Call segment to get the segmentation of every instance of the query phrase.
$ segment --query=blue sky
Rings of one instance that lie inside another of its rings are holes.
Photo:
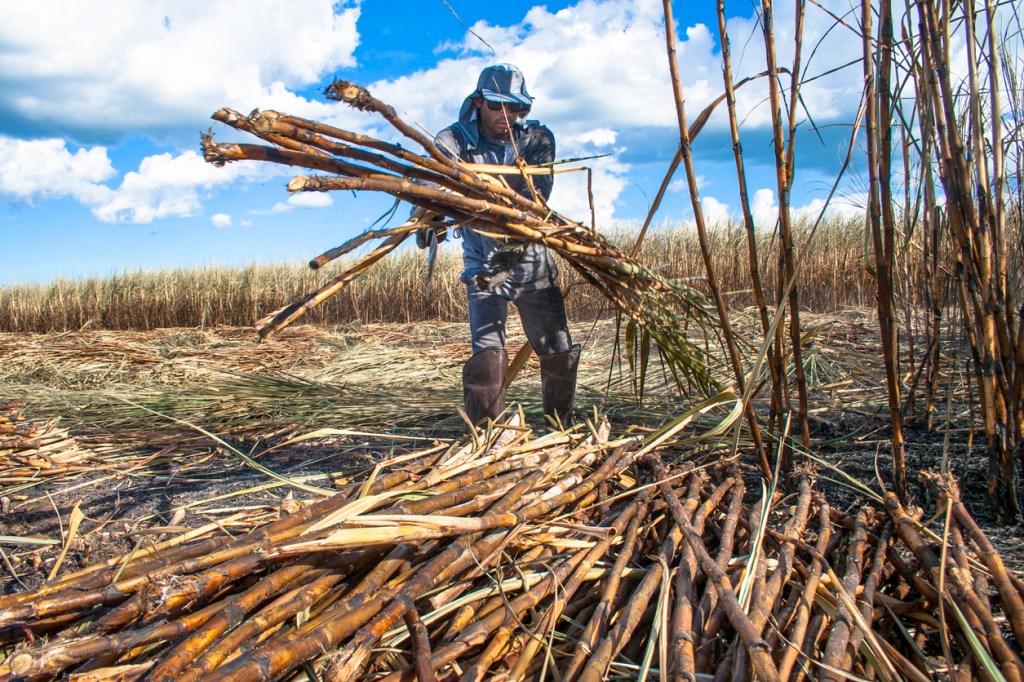
[[[0,284],[47,281],[58,276],[106,275],[128,269],[305,260],[363,231],[391,202],[383,196],[340,194],[288,195],[284,187],[295,171],[256,163],[212,167],[199,157],[199,131],[211,128],[219,141],[244,138],[208,117],[220,107],[274,109],[397,140],[387,125],[322,98],[321,88],[335,76],[360,82],[410,120],[436,132],[452,121],[483,65],[511,61],[523,70],[536,101],[532,114],[556,132],[560,157],[611,154],[591,163],[600,226],[643,220],[678,142],[664,46],[661,2],[654,0],[595,0],[487,3],[433,0],[147,0],[43,0],[0,7]],[[812,211],[825,195],[842,161],[861,88],[859,64],[808,85],[803,96],[823,139],[803,123],[793,205]],[[714,0],[675,3],[680,66],[690,119],[723,90]],[[716,221],[738,212],[735,172],[723,105],[696,141],[695,158],[705,212]],[[775,185],[765,88],[759,82],[740,91],[743,142],[757,214],[771,218]],[[736,78],[764,70],[764,49],[750,1],[726,1]],[[860,56],[860,42],[810,5],[806,31],[809,45],[829,35],[806,69],[819,74]],[[581,174],[559,177],[551,203],[565,214],[585,221],[586,193]],[[681,170],[657,220],[676,223],[692,216]],[[781,63],[789,63],[792,31],[791,3],[780,3],[776,19]],[[840,14],[850,9],[845,0],[824,3]],[[856,205],[857,179],[845,190]],[[491,46],[472,35],[451,10]]]

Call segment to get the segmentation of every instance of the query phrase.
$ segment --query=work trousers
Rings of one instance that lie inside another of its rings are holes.
[[[472,282],[467,284],[469,322],[473,352],[476,353],[487,348],[504,348],[506,337],[505,331],[509,302],[514,303],[518,309],[526,337],[539,357],[572,350],[572,343],[567,321],[563,294],[557,283],[539,288],[525,288],[522,284],[506,281],[491,291],[482,291]]]

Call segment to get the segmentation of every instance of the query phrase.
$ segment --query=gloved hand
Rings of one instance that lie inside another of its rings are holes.
[[[439,244],[447,239],[448,227],[444,220],[441,216],[434,216],[428,220],[424,226],[417,229],[416,234],[416,243],[418,248],[425,249],[429,247],[434,243]]]

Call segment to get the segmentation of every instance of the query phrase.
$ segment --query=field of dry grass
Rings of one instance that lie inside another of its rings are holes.
[[[314,289],[344,267],[344,262],[314,272],[303,264],[256,264],[243,268],[216,267],[137,272],[76,280],[62,279],[42,285],[14,285],[0,288],[0,331],[68,331],[84,329],[148,329],[171,327],[247,326]],[[309,321],[330,324],[393,322],[406,323],[426,320],[461,321],[465,315],[465,293],[458,279],[461,266],[460,243],[446,243],[440,252],[438,266],[429,295],[426,289],[426,253],[408,248],[383,261],[342,292],[309,313]],[[873,305],[875,285],[867,266],[863,223],[833,219],[819,227],[803,264],[801,300],[808,310],[818,312]],[[663,276],[686,279],[701,290],[704,268],[695,232],[687,226],[665,225],[648,234],[641,255],[642,261]],[[733,307],[742,308],[752,304],[745,232],[737,224],[712,231],[712,249],[722,287]],[[563,285],[570,292],[567,302],[572,319],[587,320],[611,313],[607,302],[586,285],[573,279],[571,268],[562,267]],[[621,227],[611,234],[613,241],[628,249],[636,233]],[[764,256],[760,268],[766,282],[774,281],[777,262]],[[763,255],[773,253],[773,235],[767,230],[760,235]],[[907,282],[920,277],[918,261],[910,256]],[[806,239],[808,226],[802,226],[799,241]]]

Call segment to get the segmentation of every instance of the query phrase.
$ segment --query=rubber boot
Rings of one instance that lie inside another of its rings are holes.
[[[580,344],[574,344],[571,350],[547,355],[540,358],[542,386],[542,396],[544,413],[563,423],[567,420],[572,411],[575,393],[579,361],[581,349]]]
[[[464,408],[471,422],[475,425],[479,424],[484,418],[497,419],[505,409],[505,395],[504,384],[508,363],[507,351],[502,348],[488,348],[475,353],[465,364],[463,370]]]

